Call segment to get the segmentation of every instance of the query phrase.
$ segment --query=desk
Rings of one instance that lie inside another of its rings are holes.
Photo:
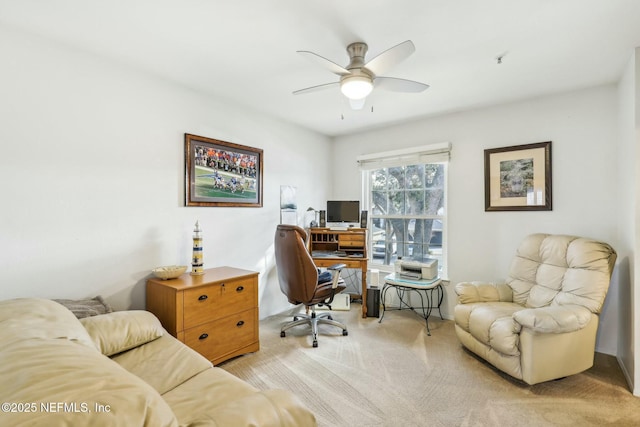
[[[332,230],[329,228],[311,228],[309,232],[308,249],[312,256],[314,263],[319,267],[328,267],[340,263],[346,264],[346,268],[353,268],[361,270],[362,293],[361,292],[362,304],[362,317],[366,319],[367,311],[366,305],[367,291],[366,279],[367,271],[367,246],[366,242],[367,230],[363,228],[350,228],[347,230]]]
[[[385,277],[385,281],[381,293],[381,302],[383,307],[383,311],[378,323],[381,323],[385,310],[396,310],[409,309],[420,315],[415,308],[422,309],[422,316],[425,320],[427,329],[427,333],[430,337],[430,330],[428,320],[433,308],[437,308],[441,319],[443,319],[440,309],[444,294],[440,278],[429,280],[415,280],[405,279],[394,273]],[[399,307],[387,308],[385,304],[385,296],[387,291],[392,288],[395,289],[400,302]],[[409,304],[409,300],[405,301],[406,294],[410,292],[416,292],[420,297],[422,306],[414,307]],[[437,305],[434,306],[434,293],[436,291]],[[424,293],[424,299],[422,292]]]

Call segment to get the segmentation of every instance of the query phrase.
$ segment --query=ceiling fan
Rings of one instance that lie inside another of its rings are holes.
[[[364,62],[368,47],[366,43],[360,42],[352,43],[346,47],[350,60],[347,66],[343,67],[332,61],[310,51],[297,51],[302,55],[317,63],[326,69],[340,77],[339,81],[310,87],[294,91],[294,95],[309,93],[339,87],[341,91],[349,100],[352,109],[358,110],[363,107],[367,96],[371,93],[374,88],[398,92],[421,92],[430,87],[426,84],[406,79],[380,76],[387,70],[407,58],[416,50],[410,39],[390,48],[367,62]]]

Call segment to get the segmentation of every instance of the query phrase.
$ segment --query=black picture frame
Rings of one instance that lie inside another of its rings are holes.
[[[484,150],[485,198],[485,211],[539,211],[552,210],[552,184],[551,141],[489,149]]]

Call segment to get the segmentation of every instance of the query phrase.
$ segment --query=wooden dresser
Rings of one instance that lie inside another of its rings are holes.
[[[220,267],[205,270],[203,275],[182,274],[178,279],[164,280],[153,278],[148,280],[146,286],[146,309],[156,315],[169,333],[204,356],[215,365],[236,356],[259,350],[258,295],[258,273],[230,267]]]

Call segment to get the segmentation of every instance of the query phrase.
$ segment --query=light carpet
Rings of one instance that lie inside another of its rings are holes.
[[[233,359],[219,366],[260,389],[281,388],[291,390],[314,412],[319,426],[542,426],[640,426],[640,400],[629,391],[615,357],[597,353],[594,367],[583,373],[560,380],[529,386],[495,369],[463,348],[456,338],[453,321],[430,317],[431,336],[427,336],[424,320],[411,311],[387,311],[381,324],[377,318],[362,318],[360,304],[352,304],[351,311],[333,311],[333,317],[347,325],[350,335],[342,336],[340,328],[321,325],[318,348],[312,348],[309,327],[302,326],[289,330],[285,338],[280,337],[280,326],[291,319],[288,313],[267,318],[260,322],[261,351]]]

